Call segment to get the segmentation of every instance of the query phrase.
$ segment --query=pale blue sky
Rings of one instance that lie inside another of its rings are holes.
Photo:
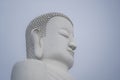
[[[120,27],[120,1],[118,0],[0,0],[0,58],[0,80],[10,80],[10,77],[12,66],[17,62],[25,59],[26,54],[25,49],[25,31],[26,27],[31,20],[35,17],[48,12],[60,12],[65,14],[70,17],[74,24],[75,34],[75,39],[78,47],[77,47],[75,56],[75,60],[74,65],[70,72],[76,79],[77,80],[120,80]]]

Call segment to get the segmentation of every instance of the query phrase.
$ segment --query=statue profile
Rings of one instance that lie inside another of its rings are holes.
[[[41,15],[42,16],[37,17],[31,21],[26,30],[26,43],[27,59],[23,61],[16,63],[13,68],[11,76],[11,80],[73,80],[71,76],[68,72],[68,70],[72,67],[74,59],[74,51],[76,48],[75,41],[74,43],[73,25],[72,21],[66,16],[60,13],[52,12],[54,13],[49,13]]]

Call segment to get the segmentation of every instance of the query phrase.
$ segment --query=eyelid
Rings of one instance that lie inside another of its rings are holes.
[[[59,33],[64,36],[64,37],[69,38],[69,33],[68,32],[64,30],[60,30]]]

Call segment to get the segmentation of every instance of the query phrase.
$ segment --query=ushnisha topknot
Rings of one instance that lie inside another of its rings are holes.
[[[40,38],[44,37],[45,35],[46,37],[46,25],[49,20],[54,17],[58,16],[66,18],[69,22],[70,21],[71,24],[73,25],[72,21],[65,15],[61,13],[55,12],[50,12],[52,13],[47,13],[37,17],[31,21],[27,27],[26,32],[26,44],[27,58],[35,58],[34,51],[34,44],[32,40],[31,33],[32,30],[36,28],[39,29],[40,33],[38,34],[40,34]]]

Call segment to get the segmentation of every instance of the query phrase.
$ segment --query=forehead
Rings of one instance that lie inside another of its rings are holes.
[[[50,28],[54,30],[63,29],[70,31],[68,32],[73,32],[73,27],[70,21],[63,17],[62,17],[56,16],[58,17],[54,17],[49,20],[47,24],[47,28],[49,29]]]

